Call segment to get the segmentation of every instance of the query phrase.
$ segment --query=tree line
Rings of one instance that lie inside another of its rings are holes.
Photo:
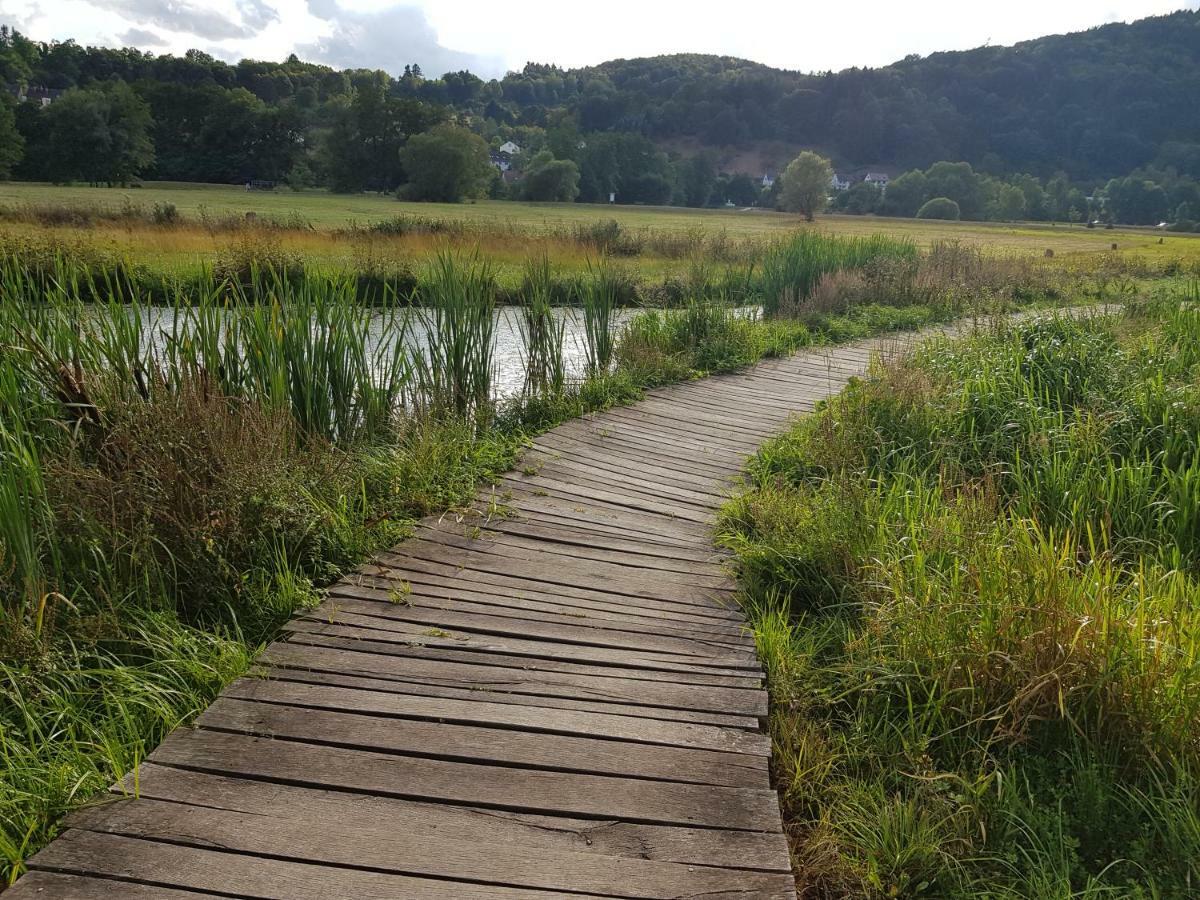
[[[414,198],[451,199],[466,196],[703,206],[777,204],[780,185],[764,193],[760,175],[721,171],[736,148],[753,147],[782,164],[801,146],[817,148],[844,170],[867,165],[902,174],[878,197],[862,186],[834,197],[836,209],[913,216],[931,199],[952,199],[963,218],[1089,219],[1104,216],[1136,224],[1200,218],[1192,193],[1200,171],[1200,119],[1192,113],[1200,82],[1200,13],[1182,13],[1016,45],[908,59],[881,69],[805,75],[724,57],[684,55],[617,61],[574,71],[537,63],[489,82],[463,71],[430,78],[410,64],[399,78],[374,70],[340,70],[301,61],[227,63],[195,50],[178,57],[60,42],[41,43],[0,28],[0,80],[7,89],[0,104],[0,176],[36,180],[120,183],[135,177],[225,183],[260,181],[344,191],[397,191]],[[486,163],[489,152],[508,139],[522,146],[507,179]],[[50,102],[16,102],[13,96],[26,86],[54,94]]]
[[[885,189],[862,181],[834,194],[830,206],[836,212],[906,217],[928,217],[990,221],[1108,222],[1135,225],[1156,225],[1166,222],[1186,231],[1193,230],[1200,215],[1200,183],[1169,168],[1148,167],[1099,185],[1088,195],[1061,172],[1046,180],[1024,173],[1001,176],[978,172],[967,162],[940,161],[925,169],[913,169],[891,180]]]

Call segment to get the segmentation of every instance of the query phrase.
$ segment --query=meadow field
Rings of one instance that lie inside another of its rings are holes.
[[[0,240],[10,243],[28,242],[72,253],[118,259],[159,272],[190,276],[212,259],[261,257],[329,270],[378,272],[421,268],[443,247],[474,248],[492,262],[502,283],[515,285],[526,260],[544,257],[563,270],[580,273],[600,254],[623,259],[643,284],[658,285],[684,276],[700,260],[709,265],[750,267],[769,245],[802,228],[843,236],[890,235],[927,247],[951,240],[999,254],[1043,258],[1049,253],[1095,267],[1114,255],[1159,267],[1200,264],[1200,236],[1166,234],[1150,229],[1091,229],[1075,224],[948,222],[827,215],[810,224],[797,215],[761,209],[706,209],[485,201],[451,204],[402,202],[385,195],[341,195],[320,191],[248,191],[239,187],[150,182],[138,188],[111,188],[0,183]]]

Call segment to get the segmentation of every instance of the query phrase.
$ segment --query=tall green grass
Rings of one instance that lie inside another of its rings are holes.
[[[603,261],[589,270],[588,276],[579,285],[579,298],[584,323],[586,370],[590,376],[599,376],[607,373],[612,365],[616,343],[614,330],[613,315],[618,306],[622,281],[620,272],[608,262]]]
[[[526,265],[523,302],[520,307],[520,325],[525,367],[525,379],[523,390],[526,397],[561,394],[566,384],[566,368],[564,356],[566,319],[555,315],[553,300],[554,278],[548,259],[543,257]]]
[[[794,835],[800,887],[817,896],[1056,897],[1073,896],[1189,897],[1200,879],[1196,726],[1200,725],[1200,558],[1195,511],[1200,508],[1199,310],[1175,299],[1144,306],[1125,319],[1041,319],[958,343],[941,342],[877,371],[761,451],[751,466],[751,487],[724,511],[723,538],[737,553],[749,613],[770,678],[777,779]]]
[[[873,262],[884,260],[915,261],[918,255],[917,247],[911,240],[894,238],[884,235],[847,238],[804,229],[769,248],[763,257],[758,278],[762,305],[766,315],[774,316],[790,309],[796,309],[810,296],[823,276],[842,271],[860,269]]]
[[[416,355],[416,404],[426,404],[436,412],[448,412],[463,419],[472,418],[484,422],[490,417],[493,399],[495,306],[494,282],[490,266],[476,258],[464,260],[444,252],[435,259],[418,318],[423,330],[424,346]]]

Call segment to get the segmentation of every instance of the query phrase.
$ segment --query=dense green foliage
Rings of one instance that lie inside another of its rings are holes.
[[[813,221],[814,215],[825,208],[834,171],[828,160],[810,151],[804,151],[789,163],[781,176],[780,203],[784,210],[801,213],[809,222]]]
[[[579,196],[580,173],[577,164],[571,160],[555,159],[549,151],[542,151],[531,159],[525,171],[525,176],[521,186],[522,197],[534,201],[571,202]]]
[[[399,153],[399,161],[407,172],[408,180],[402,191],[405,199],[450,202],[483,196],[492,176],[486,143],[478,136],[464,128],[448,124],[441,124],[424,133],[413,135]]]
[[[862,181],[835,195],[832,206],[839,212],[911,217],[932,199],[949,199],[959,207],[958,219],[1004,221],[1026,220],[1066,222],[1099,221],[1138,225],[1189,222],[1200,216],[1200,182],[1172,168],[1147,167],[1097,186],[1091,198],[1061,173],[1045,182],[1026,173],[1000,177],[975,170],[969,163],[940,161],[926,169],[903,172],[882,191]]]
[[[66,93],[45,107],[36,102],[20,103],[15,119],[20,139],[6,131],[0,112],[0,160],[20,157],[16,177],[55,180],[123,180],[134,174],[163,179],[237,182],[257,180],[349,190],[393,191],[408,179],[398,154],[409,138],[450,117],[468,124],[494,148],[510,138],[521,146],[516,170],[541,151],[579,168],[579,199],[588,202],[656,203],[749,205],[761,199],[754,182],[763,172],[721,174],[713,153],[756,147],[765,165],[779,167],[801,147],[817,148],[846,170],[871,166],[894,172],[947,160],[962,160],[1022,191],[1023,205],[1009,189],[973,203],[935,185],[917,200],[906,194],[880,207],[860,195],[854,209],[912,215],[932,196],[955,198],[965,218],[1080,218],[1089,213],[1079,198],[1114,179],[1137,173],[1134,187],[1116,185],[1115,218],[1131,223],[1200,219],[1200,197],[1180,197],[1175,181],[1200,179],[1200,131],[1192,108],[1200,87],[1200,13],[1186,12],[1000,47],[908,58],[884,68],[806,75],[725,57],[686,55],[615,61],[574,71],[537,63],[487,83],[466,71],[429,79],[412,66],[399,78],[367,70],[338,71],[291,57],[280,63],[245,60],[231,65],[196,50],[179,57],[61,43],[39,44],[6,30],[0,36],[0,82]],[[71,88],[88,94],[68,101],[99,128],[86,146],[103,149],[107,130],[125,161],[111,164],[49,138],[55,107],[67,100]],[[150,110],[150,122],[122,99],[130,121],[95,89],[123,81]],[[1135,197],[1137,185],[1150,180],[1168,194],[1165,213],[1160,196]],[[663,150],[681,143],[702,148],[688,156]],[[137,138],[146,126],[155,151],[148,155]]]
[[[0,101],[0,179],[8,179],[12,174],[14,169],[20,162],[24,155],[25,139],[16,126],[16,120],[13,110],[13,104],[3,97]]]
[[[1191,897],[1200,874],[1198,727],[1200,554],[1199,310],[1164,297],[1122,319],[1029,321],[960,343],[942,342],[884,366],[762,450],[749,468],[753,485],[724,512],[725,539],[737,552],[750,615],[769,672],[778,781],[793,832],[800,885],[813,896],[1062,897]]]
[[[825,148],[842,164],[886,164],[898,168],[925,166],[939,159],[960,159],[1004,171],[1032,171],[1047,177],[1062,168],[1080,179],[1116,176],[1155,161],[1197,175],[1199,134],[1191,108],[1198,84],[1200,14],[1181,12],[1128,25],[1112,24],[1074,35],[1045,37],[1016,45],[911,57],[879,70],[853,69],[833,74],[807,75],[776,70],[740,59],[687,55],[615,61],[575,73],[535,66],[504,79],[505,101],[520,111],[565,105],[577,111],[581,130],[624,129],[659,138],[688,136],[715,146],[772,140]]]

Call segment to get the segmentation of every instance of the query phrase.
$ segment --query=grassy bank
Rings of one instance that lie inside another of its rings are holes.
[[[1004,294],[967,292],[1001,273],[977,253],[957,247],[913,256],[902,244],[881,246],[900,262],[860,258],[858,267],[803,275],[769,320],[748,312],[734,296],[693,296],[677,309],[644,312],[621,330],[612,324],[620,286],[613,269],[595,265],[582,284],[575,314],[583,320],[589,376],[573,383],[565,376],[562,322],[553,315],[555,273],[547,262],[523,269],[520,317],[527,380],[518,397],[500,404],[494,397],[493,311],[498,299],[491,263],[477,256],[439,256],[416,319],[395,309],[362,307],[352,278],[295,279],[270,268],[216,284],[199,296],[176,292],[155,335],[137,287],[106,283],[62,259],[33,278],[26,259],[0,268],[0,752],[0,850],[5,880],[19,874],[22,860],[52,837],[62,816],[139,762],[168,731],[204,708],[295,610],[315,601],[318,589],[374,550],[402,539],[419,516],[467,503],[479,483],[510,467],[528,435],[583,412],[637,399],[646,386],[738,368],[794,348],[946,320],[976,309],[1060,297],[1064,285],[1034,269]],[[796,251],[808,261],[839,257],[837,238],[826,254]],[[417,344],[405,339],[414,321],[427,337]]]
[[[1200,722],[1200,520],[1200,354],[1200,290],[1195,285],[1136,305],[1121,319],[1028,321],[962,342],[938,344],[883,366],[761,450],[750,466],[750,486],[723,512],[723,540],[736,551],[747,607],[769,675],[776,772],[803,897],[1190,897],[1200,879],[1200,785],[1195,734]]]
[[[97,271],[117,272],[137,282],[141,294],[170,295],[173,285],[201,286],[213,273],[245,272],[253,264],[310,276],[353,277],[364,302],[378,302],[385,285],[404,298],[423,285],[431,263],[441,251],[478,252],[491,263],[502,303],[519,301],[526,263],[546,257],[561,279],[557,289],[563,297],[600,257],[621,261],[625,302],[677,306],[699,291],[715,295],[757,280],[767,259],[797,234],[831,235],[866,243],[878,238],[899,240],[923,251],[950,241],[993,255],[1088,273],[1138,272],[1141,276],[1199,271],[1200,238],[1139,229],[1109,231],[1074,225],[960,223],[825,216],[814,226],[793,215],[764,210],[699,210],[486,201],[472,204],[411,204],[380,196],[341,196],[318,192],[249,192],[231,187],[154,184],[131,190],[23,184],[0,185],[0,248],[30,254],[69,256]],[[698,284],[694,273],[699,260],[712,283]]]

